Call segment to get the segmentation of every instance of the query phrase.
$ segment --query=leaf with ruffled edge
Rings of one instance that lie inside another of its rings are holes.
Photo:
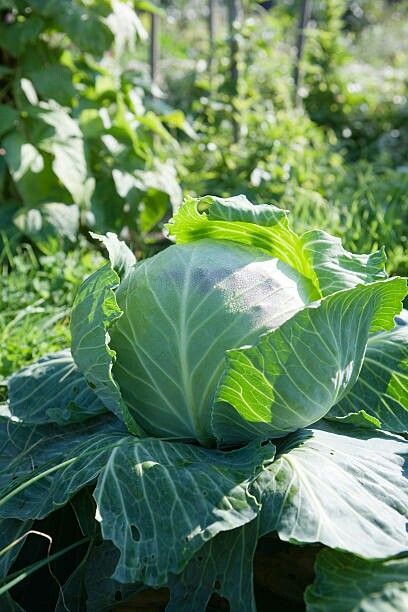
[[[390,331],[381,333],[371,336],[368,340],[366,352],[359,378],[348,394],[332,408],[327,417],[341,420],[352,417],[359,410],[363,410],[372,418],[377,420],[382,429],[397,433],[404,433],[408,431],[408,326],[402,325]]]
[[[292,231],[288,225],[287,212],[272,205],[254,205],[241,195],[225,199],[211,196],[195,199],[188,197],[167,226],[170,236],[174,236],[178,245],[206,238],[217,240],[229,240],[258,248],[272,257],[276,257],[294,268],[315,284],[317,296],[323,297],[342,289],[350,288],[362,283],[369,283],[387,277],[384,270],[385,258],[384,250],[368,255],[356,255],[347,251],[342,247],[340,239],[318,230],[310,231],[301,236]]]
[[[263,498],[261,514],[260,536],[275,530],[282,540],[302,544],[316,542],[368,558],[384,558],[405,552],[408,548],[407,520],[408,516],[408,491],[406,477],[407,443],[403,438],[376,430],[358,429],[352,426],[327,424],[320,427],[302,430],[287,437],[279,446],[276,461],[261,473],[255,484]]]
[[[324,550],[318,555],[315,567],[316,576],[315,581],[305,592],[306,612],[376,612],[405,612],[408,608],[408,556],[381,561],[368,561],[352,555],[332,550]]]
[[[402,279],[390,279],[337,292],[297,313],[279,328],[262,336],[258,343],[248,348],[233,349],[226,352],[227,365],[218,389],[212,417],[213,429],[220,444],[232,444],[258,437],[278,437],[318,421],[342,398],[357,380],[363,360],[369,333],[392,327],[395,314],[401,310],[401,302],[406,293],[406,281]]]
[[[405,550],[408,544],[405,528],[408,504],[406,484],[403,473],[407,444],[400,437],[338,425],[324,429],[307,429],[291,435],[279,444],[277,459],[263,470],[252,487],[253,492],[263,503],[258,518],[242,527],[218,535],[199,550],[187,565],[181,575],[170,577],[171,598],[168,611],[205,610],[213,592],[228,599],[231,609],[255,611],[252,581],[253,559],[258,539],[276,529],[281,539],[295,544],[320,543],[374,557],[385,557]]]
[[[74,362],[69,349],[46,355],[34,363],[23,368],[11,376],[8,382],[8,394],[9,406],[11,414],[26,424],[56,423],[62,425],[83,421],[108,411],[89,386]]]
[[[98,481],[94,495],[97,502],[102,532],[105,539],[112,540],[122,553],[113,577],[123,583],[140,582],[152,586],[161,586],[167,584],[169,575],[180,573],[196,552],[207,542],[221,532],[230,530],[245,524],[256,518],[259,510],[259,502],[249,491],[249,486],[257,474],[274,459],[274,447],[269,443],[265,445],[255,442],[241,449],[227,453],[182,443],[172,443],[150,438],[146,438],[129,445],[118,446],[112,453]]]
[[[87,278],[79,289],[74,302],[71,316],[72,356],[79,369],[85,377],[88,383],[105,406],[120,418],[124,420],[132,433],[138,435],[142,434],[141,430],[132,417],[122,399],[120,390],[112,375],[112,367],[116,356],[115,352],[109,346],[109,327],[123,314],[117,303],[114,290],[119,285],[121,276],[125,276],[136,261],[134,256],[124,242],[118,240],[115,234],[108,233],[106,237],[93,235],[97,239],[101,240],[109,252],[110,262]]]

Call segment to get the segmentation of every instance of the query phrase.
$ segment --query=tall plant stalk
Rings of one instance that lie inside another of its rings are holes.
[[[294,101],[297,108],[300,104],[301,99],[299,95],[299,91],[301,78],[301,64],[306,38],[306,29],[310,19],[312,7],[312,0],[301,0],[296,47],[296,59],[295,61],[293,78],[294,82]]]

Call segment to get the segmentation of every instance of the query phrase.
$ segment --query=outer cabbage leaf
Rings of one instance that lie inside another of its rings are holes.
[[[320,230],[311,230],[301,236],[302,249],[310,262],[317,277],[322,296],[326,296],[341,290],[354,287],[359,284],[369,283],[386,278],[385,268],[386,256],[383,248],[371,254],[352,254],[343,248],[340,239]]]
[[[322,425],[320,429],[307,429],[294,433],[283,441],[277,452],[277,459],[261,473],[254,485],[263,496],[261,515],[260,536],[276,530],[282,540],[301,544],[317,542],[368,558],[384,558],[405,552],[408,548],[407,522],[408,514],[408,492],[406,484],[406,463],[408,446],[403,438],[390,434],[342,425]]]
[[[77,491],[95,480],[106,463],[113,449],[119,444],[135,438],[128,435],[121,422],[112,416],[105,416],[85,423],[60,427],[53,425],[26,426],[3,419],[0,423],[0,517],[24,520],[42,518],[54,510],[66,504]]]
[[[318,421],[342,398],[357,380],[363,360],[370,331],[392,327],[395,314],[401,310],[401,301],[406,293],[406,281],[402,279],[390,279],[338,292],[299,312],[278,329],[264,335],[253,347],[227,350],[227,366],[219,387],[213,413],[213,429],[220,444],[236,443],[259,436],[278,437]]]
[[[21,549],[25,541],[25,535],[29,533],[33,521],[20,521],[13,519],[0,519],[0,580],[4,579]]]
[[[94,545],[91,549],[85,571],[84,577],[87,596],[87,610],[90,612],[97,612],[108,609],[117,601],[119,592],[121,602],[131,595],[145,588],[142,584],[122,584],[112,578],[117,563],[119,559],[120,554],[117,548],[109,541],[103,541],[102,543]]]
[[[196,552],[208,541],[219,533],[230,530],[245,524],[256,518],[260,507],[258,501],[249,491],[249,486],[257,474],[273,460],[274,448],[272,444],[261,445],[258,441],[239,450],[226,453],[181,443],[171,443],[152,438],[140,440],[134,439],[134,443],[119,446],[112,452],[104,470],[100,475],[94,494],[97,502],[103,536],[112,541],[119,548],[121,555],[113,577],[123,583],[138,582],[153,586],[167,585],[169,574],[179,574]]]
[[[91,232],[92,237],[102,243],[108,252],[110,261],[112,268],[116,271],[120,278],[125,277],[130,271],[133,266],[136,262],[136,258],[132,251],[128,248],[124,242],[119,240],[115,233],[109,232],[105,235],[102,235]]]
[[[214,440],[211,424],[211,409],[216,388],[224,367],[225,349],[256,341],[261,333],[278,327],[315,298],[312,283],[277,259],[267,256],[257,249],[223,241],[202,240],[190,245],[175,245],[134,267],[116,290],[117,305],[124,314],[116,320],[110,331],[112,348],[116,354],[112,372],[130,412],[139,424],[151,435],[187,439],[196,439],[204,445],[211,445]],[[85,303],[81,313],[82,320],[89,305]]]
[[[139,435],[142,431],[130,416],[122,399],[120,390],[112,376],[112,364],[117,354],[109,346],[109,330],[113,323],[121,316],[122,312],[117,303],[114,291],[120,283],[120,275],[125,276],[135,262],[135,257],[124,243],[118,240],[115,234],[107,234],[106,238],[93,235],[102,241],[108,250],[111,261],[93,274],[82,284],[75,298],[71,316],[72,356],[79,369],[104,405],[121,419],[125,420],[131,432]]]
[[[408,556],[382,561],[368,561],[347,553],[330,550],[324,550],[318,555],[315,567],[316,577],[314,584],[307,589],[305,594],[306,608],[307,612],[373,612],[405,612],[408,608]]]
[[[388,332],[384,332],[371,336],[368,340],[366,352],[361,372],[357,382],[351,390],[339,403],[334,406],[327,416],[331,418],[343,418],[349,415],[351,416],[360,409],[376,419],[384,430],[399,433],[408,432],[408,325],[401,325]]]
[[[360,410],[357,412],[352,412],[347,414],[343,416],[334,417],[330,417],[330,412],[325,418],[326,420],[333,421],[344,424],[351,424],[359,427],[371,429],[381,429],[381,422],[376,418],[367,413],[365,410]]]
[[[9,378],[8,385],[9,407],[12,415],[27,424],[39,424],[52,422],[62,425],[82,421],[107,411],[106,409],[87,383],[84,377],[75,364],[69,350],[63,350],[40,358],[37,362],[25,367]]]
[[[226,199],[209,196],[197,199],[188,198],[167,227],[170,235],[175,237],[178,244],[187,243],[206,238],[217,240],[228,240],[255,247],[295,268],[301,274],[312,281],[319,295],[325,296],[342,289],[350,288],[361,283],[373,282],[386,276],[384,271],[385,255],[382,250],[370,255],[354,255],[344,249],[339,239],[320,231],[311,231],[300,237],[289,228],[286,211],[270,205],[254,205],[242,195]]]
[[[6,592],[2,597],[2,612],[26,612],[26,610],[25,610],[14,601],[13,601],[9,592]]]
[[[109,540],[96,543],[91,543],[85,556],[80,564],[62,587],[56,607],[55,612],[80,612],[105,612],[134,594],[146,588],[140,584],[125,585],[116,581],[111,577],[119,558],[120,552]]]
[[[253,559],[258,540],[258,520],[254,520],[239,528],[219,534],[203,546],[187,565],[181,574],[170,578],[171,599],[166,609],[169,612],[177,612],[204,611],[213,593],[217,593],[228,600],[231,610],[245,610],[245,612],[256,612],[253,583]]]

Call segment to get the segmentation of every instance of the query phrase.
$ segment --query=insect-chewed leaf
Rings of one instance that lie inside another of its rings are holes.
[[[221,532],[228,531],[252,521],[257,515],[260,507],[257,499],[249,490],[250,484],[258,473],[274,458],[274,448],[272,444],[262,445],[258,442],[228,453],[181,443],[172,443],[150,438],[139,440],[135,438],[133,444],[122,445],[113,450],[98,480],[95,493],[104,538],[112,541],[122,552],[113,578],[125,583],[142,582],[151,586],[165,585],[170,574],[179,574],[196,552],[209,540]]]
[[[242,527],[221,533],[204,545],[193,557],[179,576],[171,576],[170,583],[171,598],[167,608],[168,612],[189,612],[193,610],[205,610],[212,594],[215,593],[227,599],[231,610],[245,610],[245,612],[256,612],[253,582],[253,560],[258,538],[258,520],[254,520]]]

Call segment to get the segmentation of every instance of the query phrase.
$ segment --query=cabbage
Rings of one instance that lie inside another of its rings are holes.
[[[253,205],[243,196],[227,199],[209,197],[186,200],[167,227],[174,244],[161,253],[140,262],[116,235],[98,236],[109,252],[109,261],[85,281],[77,294],[71,317],[72,349],[45,357],[14,375],[9,382],[9,406],[0,423],[0,517],[3,533],[11,540],[29,523],[68,503],[79,492],[92,487],[109,567],[105,606],[110,607],[117,592],[138,590],[141,585],[170,587],[169,611],[205,610],[213,590],[229,600],[231,610],[256,611],[252,585],[252,562],[258,538],[271,533],[296,544],[321,543],[333,551],[322,558],[319,582],[338,598],[341,584],[325,571],[345,554],[358,573],[366,566],[356,558],[376,559],[370,566],[386,585],[390,564],[379,560],[407,553],[408,496],[403,464],[408,444],[402,435],[408,431],[408,326],[396,325],[407,289],[404,278],[386,278],[384,250],[363,256],[347,253],[338,239],[316,229],[299,236],[290,229],[286,211],[267,205]],[[97,579],[94,561],[84,565],[89,584]],[[310,609],[319,604],[317,587],[308,591]],[[99,602],[87,599],[90,609],[99,609]],[[343,572],[340,579],[351,584],[352,578]],[[5,556],[4,566],[12,562],[11,553]]]
[[[262,333],[277,328],[312,300],[313,285],[296,271],[277,259],[266,256],[262,251],[233,243],[205,239],[191,244],[172,246],[160,254],[134,266],[116,292],[117,303],[123,314],[112,328],[110,345],[117,355],[113,368],[113,375],[121,390],[122,396],[131,413],[144,430],[151,435],[195,439],[206,446],[215,441],[211,423],[211,411],[218,383],[225,366],[225,350],[256,342]]]

